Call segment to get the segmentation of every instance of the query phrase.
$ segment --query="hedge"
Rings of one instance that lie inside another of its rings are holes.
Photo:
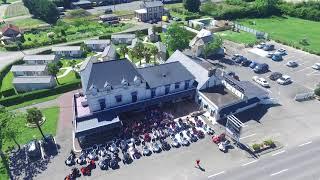
[[[0,100],[0,104],[7,107],[10,106],[16,105],[24,102],[33,100],[46,97],[60,94],[77,89],[81,88],[81,85],[79,80],[75,81],[74,81],[67,84],[61,85],[51,89],[46,89],[34,91],[26,93],[20,94],[5,98],[1,99]]]

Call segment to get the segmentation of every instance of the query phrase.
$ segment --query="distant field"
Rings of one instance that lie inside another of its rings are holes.
[[[30,14],[28,10],[23,4],[22,2],[17,2],[19,3],[15,3],[8,6],[5,12],[4,18],[8,18],[15,17],[19,16],[28,15]]]
[[[12,21],[9,22],[17,26],[22,29],[27,29],[36,28],[40,26],[44,26],[48,25],[48,24],[41,20],[32,18],[28,18],[24,19],[20,19]]]
[[[271,39],[278,41],[287,45],[300,48],[306,51],[309,51],[313,53],[320,54],[320,40],[319,36],[320,26],[320,22],[305,20],[297,18],[289,17],[271,17],[273,18],[255,19],[243,19],[238,21],[245,26],[251,27],[255,29],[269,33]],[[303,45],[299,42],[304,39],[306,39],[309,45]]]

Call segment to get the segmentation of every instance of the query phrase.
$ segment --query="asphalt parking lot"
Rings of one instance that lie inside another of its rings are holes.
[[[243,129],[242,135],[242,141],[246,143],[262,140],[266,138],[272,138],[281,142],[286,146],[295,144],[303,141],[309,137],[318,136],[317,129],[320,125],[319,118],[319,112],[320,102],[316,100],[302,102],[298,102],[294,100],[295,95],[299,93],[308,92],[312,91],[314,87],[320,81],[320,72],[312,69],[311,66],[315,63],[320,61],[320,57],[303,52],[274,42],[276,49],[281,48],[285,48],[289,55],[284,56],[284,60],[279,62],[272,61],[271,59],[252,53],[252,48],[245,48],[240,45],[231,42],[227,42],[225,46],[228,56],[235,54],[239,54],[243,55],[249,59],[260,63],[264,62],[268,64],[271,71],[273,71],[263,74],[255,74],[250,67],[244,67],[237,65],[231,65],[228,63],[223,63],[227,71],[234,71],[240,78],[240,80],[245,80],[252,81],[252,76],[257,76],[265,78],[270,83],[270,88],[263,88],[269,92],[271,98],[279,104],[271,106],[262,105],[240,114],[236,115],[239,119],[246,122],[247,127]],[[285,85],[280,85],[275,82],[270,80],[268,77],[272,72],[280,72],[289,75],[293,81],[291,84]],[[296,60],[300,65],[295,68],[291,68],[284,65],[290,60]]]

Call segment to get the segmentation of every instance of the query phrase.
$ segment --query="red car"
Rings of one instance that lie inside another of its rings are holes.
[[[144,136],[144,141],[149,142],[151,141],[151,137],[150,137],[149,133],[145,133]]]
[[[212,137],[212,141],[217,144],[225,140],[225,133],[221,133],[223,134],[217,135]]]

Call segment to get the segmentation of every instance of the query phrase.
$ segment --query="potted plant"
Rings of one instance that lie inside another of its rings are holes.
[[[259,151],[261,149],[261,145],[259,144],[253,144],[252,147],[255,152]]]

